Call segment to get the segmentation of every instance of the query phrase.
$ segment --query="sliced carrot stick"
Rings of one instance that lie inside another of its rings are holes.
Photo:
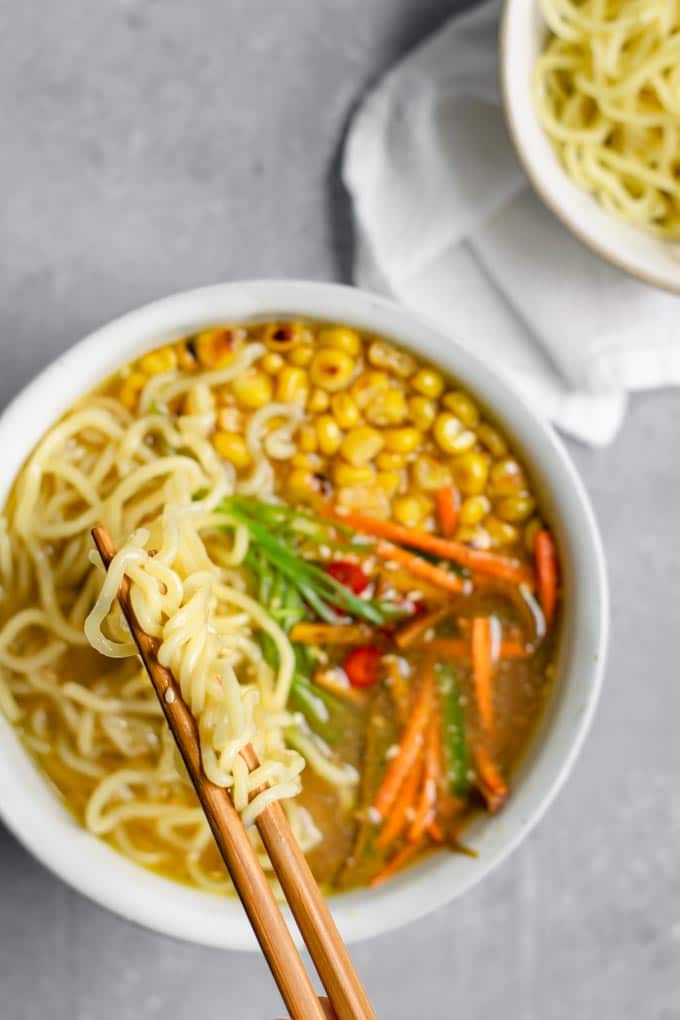
[[[445,836],[441,828],[435,818],[428,826],[426,831],[428,835],[432,840],[434,842],[438,844],[443,844],[445,841]]]
[[[433,638],[427,645],[427,649],[432,652],[453,657],[460,657],[471,654],[471,644],[469,640],[461,639]],[[519,641],[504,640],[499,644],[499,658],[526,658],[530,653]]]
[[[371,638],[372,632],[371,628],[360,624],[337,625],[318,623],[307,623],[303,622],[294,625],[289,634],[291,641],[307,644],[326,645],[351,645],[364,643]]]
[[[403,549],[389,541],[380,541],[376,547],[376,553],[384,559],[398,563],[415,576],[423,579],[438,587],[448,591],[457,593],[463,591],[466,586],[464,579],[455,574],[444,570],[432,564],[420,556]]]
[[[434,820],[437,797],[437,787],[441,767],[440,744],[440,725],[437,712],[433,711],[430,716],[426,737],[424,777],[423,785],[414,818],[409,828],[408,837],[409,842],[419,842],[430,823]]]
[[[402,650],[407,649],[419,641],[428,630],[442,621],[454,611],[455,607],[454,603],[449,604],[435,608],[407,623],[397,630],[394,636],[395,643]]]
[[[535,583],[534,570],[515,559],[505,557],[482,550],[474,549],[462,543],[436,536],[424,531],[403,526],[396,523],[357,513],[342,513],[334,512],[335,520],[357,531],[413,548],[422,550],[452,561],[471,569],[519,584],[523,583],[533,587]]]
[[[471,637],[472,659],[475,692],[481,721],[487,732],[491,733],[494,726],[492,680],[492,642],[491,619],[484,617],[477,617],[473,620]]]
[[[413,809],[422,774],[422,768],[420,762],[416,762],[404,782],[390,812],[385,819],[385,823],[376,841],[376,845],[382,849],[386,849],[402,832],[408,821],[409,812]]]
[[[509,793],[509,787],[501,775],[495,763],[483,745],[479,744],[474,751],[478,775],[480,790],[486,802],[489,812],[494,814],[501,810],[507,800]]]
[[[444,536],[448,538],[453,536],[456,530],[458,518],[458,512],[460,500],[457,489],[451,485],[447,485],[438,489],[436,493],[436,505],[437,515],[441,531]]]
[[[546,529],[542,529],[535,535],[534,550],[538,582],[538,597],[547,623],[550,624],[554,618],[557,600],[558,570],[557,557],[555,544],[552,534]]]
[[[368,882],[369,886],[374,887],[381,885],[404,867],[421,849],[421,845],[416,843],[408,843]]]
[[[404,780],[415,764],[421,752],[425,731],[433,706],[434,684],[434,669],[432,661],[428,660],[425,665],[425,674],[396,756],[391,762],[377,795],[374,807],[384,819],[395,801]]]

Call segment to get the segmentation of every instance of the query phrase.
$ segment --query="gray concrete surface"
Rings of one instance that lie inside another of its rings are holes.
[[[0,6],[0,259],[0,405],[57,353],[100,323],[154,297],[199,284],[231,278],[274,275],[347,280],[351,248],[348,209],[337,179],[338,148],[347,116],[367,83],[457,6],[440,0],[66,0],[55,3],[1,1]],[[678,868],[680,742],[677,736],[680,696],[677,680],[680,472],[680,393],[637,398],[618,442],[605,452],[571,448],[592,495],[605,535],[613,589],[613,637],[606,689],[593,731],[571,781],[536,832],[501,870],[461,900],[416,925],[357,947],[355,957],[382,1019],[667,1020],[680,1017],[680,904]],[[189,1020],[200,1016],[270,1020],[281,1010],[261,959],[208,951],[168,940],[131,926],[82,899],[47,873],[0,827],[0,1016],[5,1020]]]

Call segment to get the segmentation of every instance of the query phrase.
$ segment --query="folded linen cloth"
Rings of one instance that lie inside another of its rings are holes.
[[[634,280],[598,258],[571,236],[535,197],[518,162],[505,127],[497,80],[497,37],[501,0],[491,0],[455,17],[387,74],[366,98],[350,126],[343,162],[343,178],[353,200],[357,228],[356,283],[391,294],[476,352],[513,382],[526,400],[568,434],[595,445],[609,444],[623,421],[628,391],[680,384],[680,299]]]

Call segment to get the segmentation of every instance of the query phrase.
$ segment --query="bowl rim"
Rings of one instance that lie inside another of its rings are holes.
[[[478,859],[440,853],[426,858],[382,888],[341,893],[329,901],[344,939],[352,942],[387,932],[439,908],[473,886],[505,859],[542,817],[572,768],[591,724],[602,684],[608,636],[608,587],[601,541],[589,499],[563,445],[550,426],[524,405],[519,394],[476,356],[392,301],[348,286],[291,280],[255,280],[222,284],[176,294],[133,311],[90,334],[51,363],[11,401],[0,417],[0,444],[9,455],[0,465],[0,505],[4,501],[18,470],[47,428],[83,393],[127,361],[169,339],[217,322],[288,316],[340,322],[383,335],[436,362],[477,396],[515,441],[544,495],[560,547],[567,593],[556,689],[526,759],[518,768],[516,793],[501,816],[474,826],[469,839],[481,851]],[[254,950],[257,945],[238,901],[201,892],[160,877],[127,860],[75,822],[33,764],[8,721],[0,715],[0,817],[22,844],[53,873],[95,902],[152,930],[199,944],[227,949]]]
[[[510,58],[511,49],[509,37],[512,28],[511,23],[515,11],[528,5],[533,8],[538,7],[538,0],[503,0],[498,36],[499,52],[499,80],[501,101],[511,142],[533,189],[544,204],[569,231],[584,245],[605,261],[641,282],[673,294],[680,294],[680,268],[677,283],[660,273],[641,268],[621,253],[601,242],[594,232],[589,232],[581,227],[564,207],[555,200],[530,156],[524,140],[524,129],[512,98],[511,69],[514,65]],[[561,174],[566,178],[563,168],[558,167]],[[616,222],[615,217],[608,217]]]

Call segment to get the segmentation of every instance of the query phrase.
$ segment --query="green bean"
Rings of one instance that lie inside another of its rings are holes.
[[[468,774],[469,768],[464,715],[459,681],[455,668],[449,663],[436,665],[436,674],[442,709],[443,741],[445,752],[448,780],[451,793],[460,796],[465,796],[470,788]]]

